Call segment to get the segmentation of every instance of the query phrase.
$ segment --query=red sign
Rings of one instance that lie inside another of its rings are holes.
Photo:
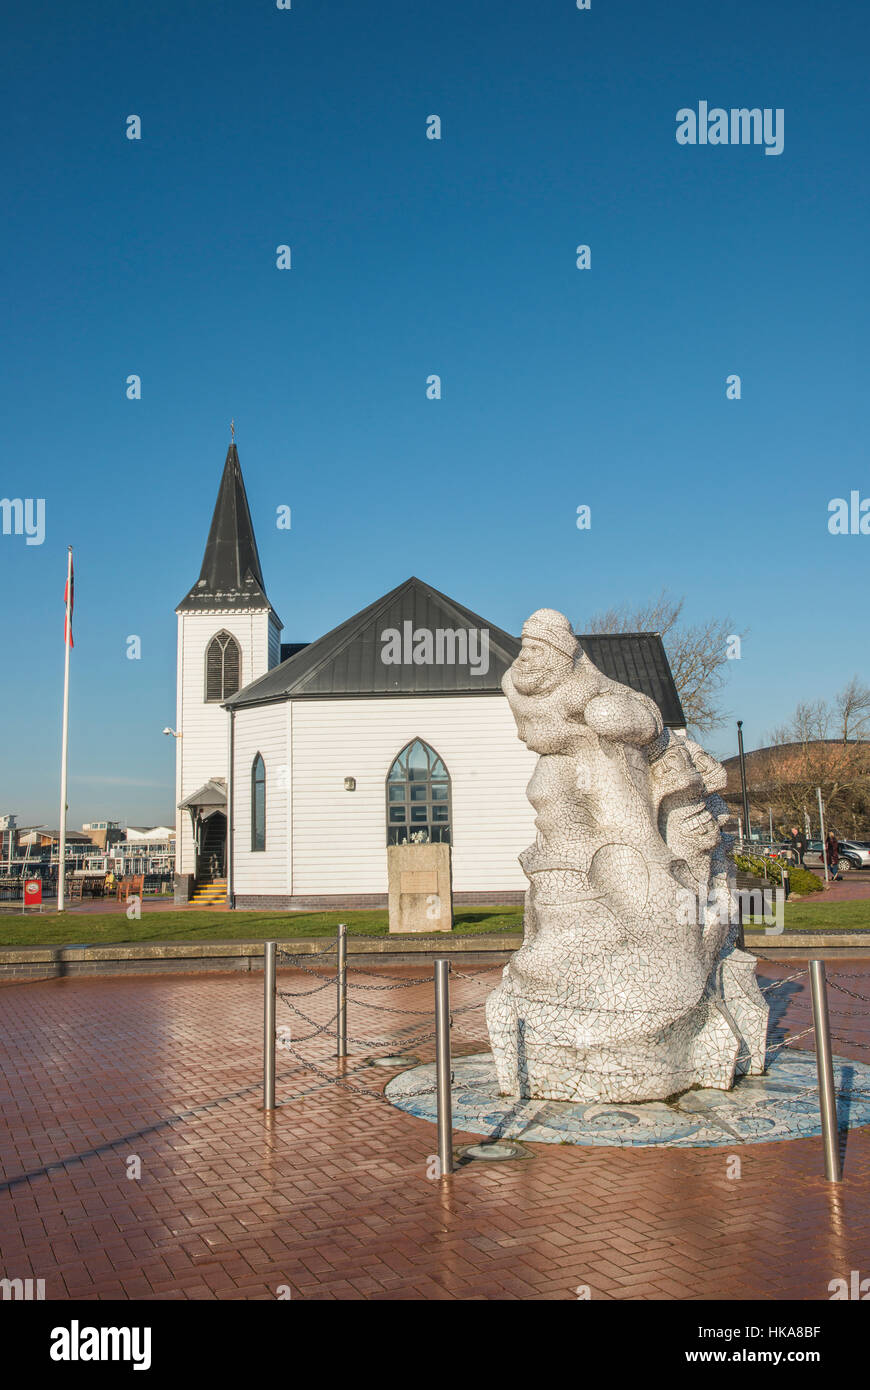
[[[38,878],[26,879],[24,882],[24,906],[42,905],[42,881]]]

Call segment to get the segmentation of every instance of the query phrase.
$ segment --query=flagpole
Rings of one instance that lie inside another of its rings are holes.
[[[65,653],[61,772],[60,818],[57,909],[60,913],[65,907],[64,897],[67,801],[68,725],[71,621],[72,577],[72,546],[68,546],[68,567],[66,593],[66,611],[64,637]]]

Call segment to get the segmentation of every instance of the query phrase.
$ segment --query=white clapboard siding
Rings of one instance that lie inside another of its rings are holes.
[[[205,653],[211,638],[224,629],[239,642],[241,658],[241,681],[244,686],[269,670],[269,630],[274,624],[270,612],[264,610],[244,612],[179,613],[178,618],[178,663],[176,728],[183,736],[176,741],[177,774],[176,781],[177,803],[183,800],[212,778],[227,778],[228,714],[219,703],[205,703]],[[179,872],[195,872],[191,820],[188,811],[178,813],[177,867]]]
[[[290,704],[282,703],[239,710],[235,717],[233,791],[233,891],[238,894],[287,894],[289,857],[287,836],[290,775]],[[263,757],[266,774],[266,846],[264,851],[251,851],[252,769],[257,752]]]
[[[443,759],[451,778],[451,829],[454,892],[523,890],[528,885],[516,858],[535,838],[534,813],[525,794],[537,758],[518,739],[514,720],[504,695],[490,696],[300,700],[292,703],[292,889],[293,894],[385,893],[387,889],[386,846],[386,777],[397,754],[416,736],[430,744]],[[356,778],[356,791],[345,791],[345,777]]]

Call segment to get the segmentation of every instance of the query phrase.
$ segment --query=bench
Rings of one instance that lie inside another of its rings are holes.
[[[144,873],[123,878],[118,882],[117,889],[117,901],[126,900],[128,896],[137,896],[141,899],[144,895]]]

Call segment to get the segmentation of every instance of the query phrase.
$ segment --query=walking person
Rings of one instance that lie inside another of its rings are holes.
[[[804,857],[807,846],[807,841],[803,832],[793,825],[791,828],[790,839],[792,851],[795,857],[795,862],[803,867]]]
[[[839,858],[839,843],[837,837],[830,831],[826,834],[825,841],[825,851],[827,863],[833,881],[842,880],[842,876],[838,871],[837,867]]]

